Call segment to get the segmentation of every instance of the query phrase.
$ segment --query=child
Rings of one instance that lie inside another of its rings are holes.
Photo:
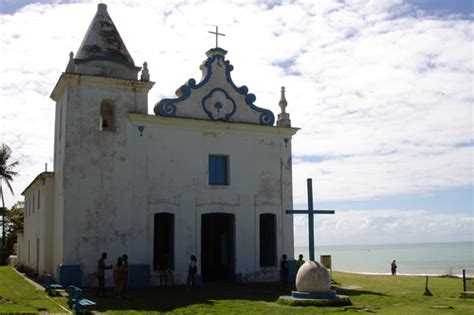
[[[116,293],[119,298],[122,298],[123,289],[125,284],[124,277],[124,273],[123,262],[122,257],[118,257],[117,262],[117,263],[113,268],[113,281],[115,285],[116,289]]]
[[[197,263],[196,265],[197,260],[195,255],[192,255],[190,258],[191,260],[189,264],[188,269],[187,284],[189,285],[193,285],[194,287],[194,276],[196,275],[197,271]]]

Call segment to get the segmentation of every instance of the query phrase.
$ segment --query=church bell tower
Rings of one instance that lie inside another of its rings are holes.
[[[59,79],[51,95],[56,104],[55,141],[54,148],[55,183],[55,224],[54,265],[83,264],[90,264],[96,261],[96,257],[89,257],[87,253],[94,253],[102,251],[110,240],[110,234],[116,231],[107,231],[107,226],[119,226],[115,214],[120,204],[126,204],[127,200],[120,200],[113,195],[120,185],[126,184],[132,170],[127,167],[127,163],[133,159],[128,137],[133,127],[128,118],[129,113],[148,114],[148,92],[152,87],[146,61],[141,68],[136,66],[104,4],[99,4],[95,15],[75,56],[71,52],[66,69]],[[63,226],[68,226],[68,231],[63,230]]]

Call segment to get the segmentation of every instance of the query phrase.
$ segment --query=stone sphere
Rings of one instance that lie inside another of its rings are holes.
[[[325,267],[318,262],[312,261],[308,261],[303,264],[299,269],[296,278],[296,287],[298,291],[303,292],[325,292],[330,290],[331,284],[331,280],[329,272]]]

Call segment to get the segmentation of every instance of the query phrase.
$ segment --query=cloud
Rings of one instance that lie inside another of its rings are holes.
[[[474,241],[472,233],[474,226],[474,220],[472,216],[460,214],[456,215],[450,214],[435,214],[422,210],[362,210],[358,211],[337,211],[335,215],[317,215],[315,219],[315,238],[318,245],[371,244],[394,244],[420,242],[437,242]],[[308,246],[307,217],[303,215],[295,215],[294,220],[295,246]]]
[[[266,1],[142,1],[116,0],[108,2],[109,11],[137,65],[148,62],[152,80],[157,82],[149,95],[150,112],[161,98],[173,96],[175,90],[188,79],[201,77],[199,66],[205,57],[204,52],[214,46],[214,39],[208,32],[217,24],[226,36],[220,39],[220,45],[229,51],[228,58],[236,69],[232,73],[236,85],[248,85],[250,92],[257,95],[256,105],[279,112],[278,103],[280,86],[287,86],[288,109],[294,126],[302,128],[293,139],[295,203],[305,201],[305,177],[313,176],[320,200],[364,199],[473,185],[472,78],[472,22],[453,15],[434,15],[414,8],[406,1]],[[15,156],[20,162],[13,189],[20,193],[44,166],[45,161],[52,165],[54,116],[54,104],[48,96],[66,65],[69,51],[76,52],[96,10],[96,1],[85,1],[62,4],[54,1],[48,4],[30,4],[12,14],[0,16],[0,49],[4,61],[0,65],[0,139],[12,147]],[[7,204],[12,204],[14,199],[7,194]]]

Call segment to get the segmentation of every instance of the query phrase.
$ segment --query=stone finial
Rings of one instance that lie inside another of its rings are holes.
[[[277,126],[286,127],[291,127],[291,120],[289,119],[289,115],[290,114],[286,113],[286,108],[288,104],[286,99],[285,92],[285,87],[281,87],[281,97],[279,103],[279,105],[281,109],[281,113],[279,114],[278,115]]]
[[[281,87],[281,97],[279,103],[279,105],[281,109],[281,113],[286,113],[287,101],[285,95],[285,87]]]
[[[147,62],[144,62],[143,64],[143,68],[141,74],[141,78],[140,76],[141,81],[150,81],[150,76],[149,71],[147,66]]]
[[[72,52],[70,52],[69,55],[69,60],[66,69],[65,73],[74,73],[75,71],[74,57],[74,53]]]

